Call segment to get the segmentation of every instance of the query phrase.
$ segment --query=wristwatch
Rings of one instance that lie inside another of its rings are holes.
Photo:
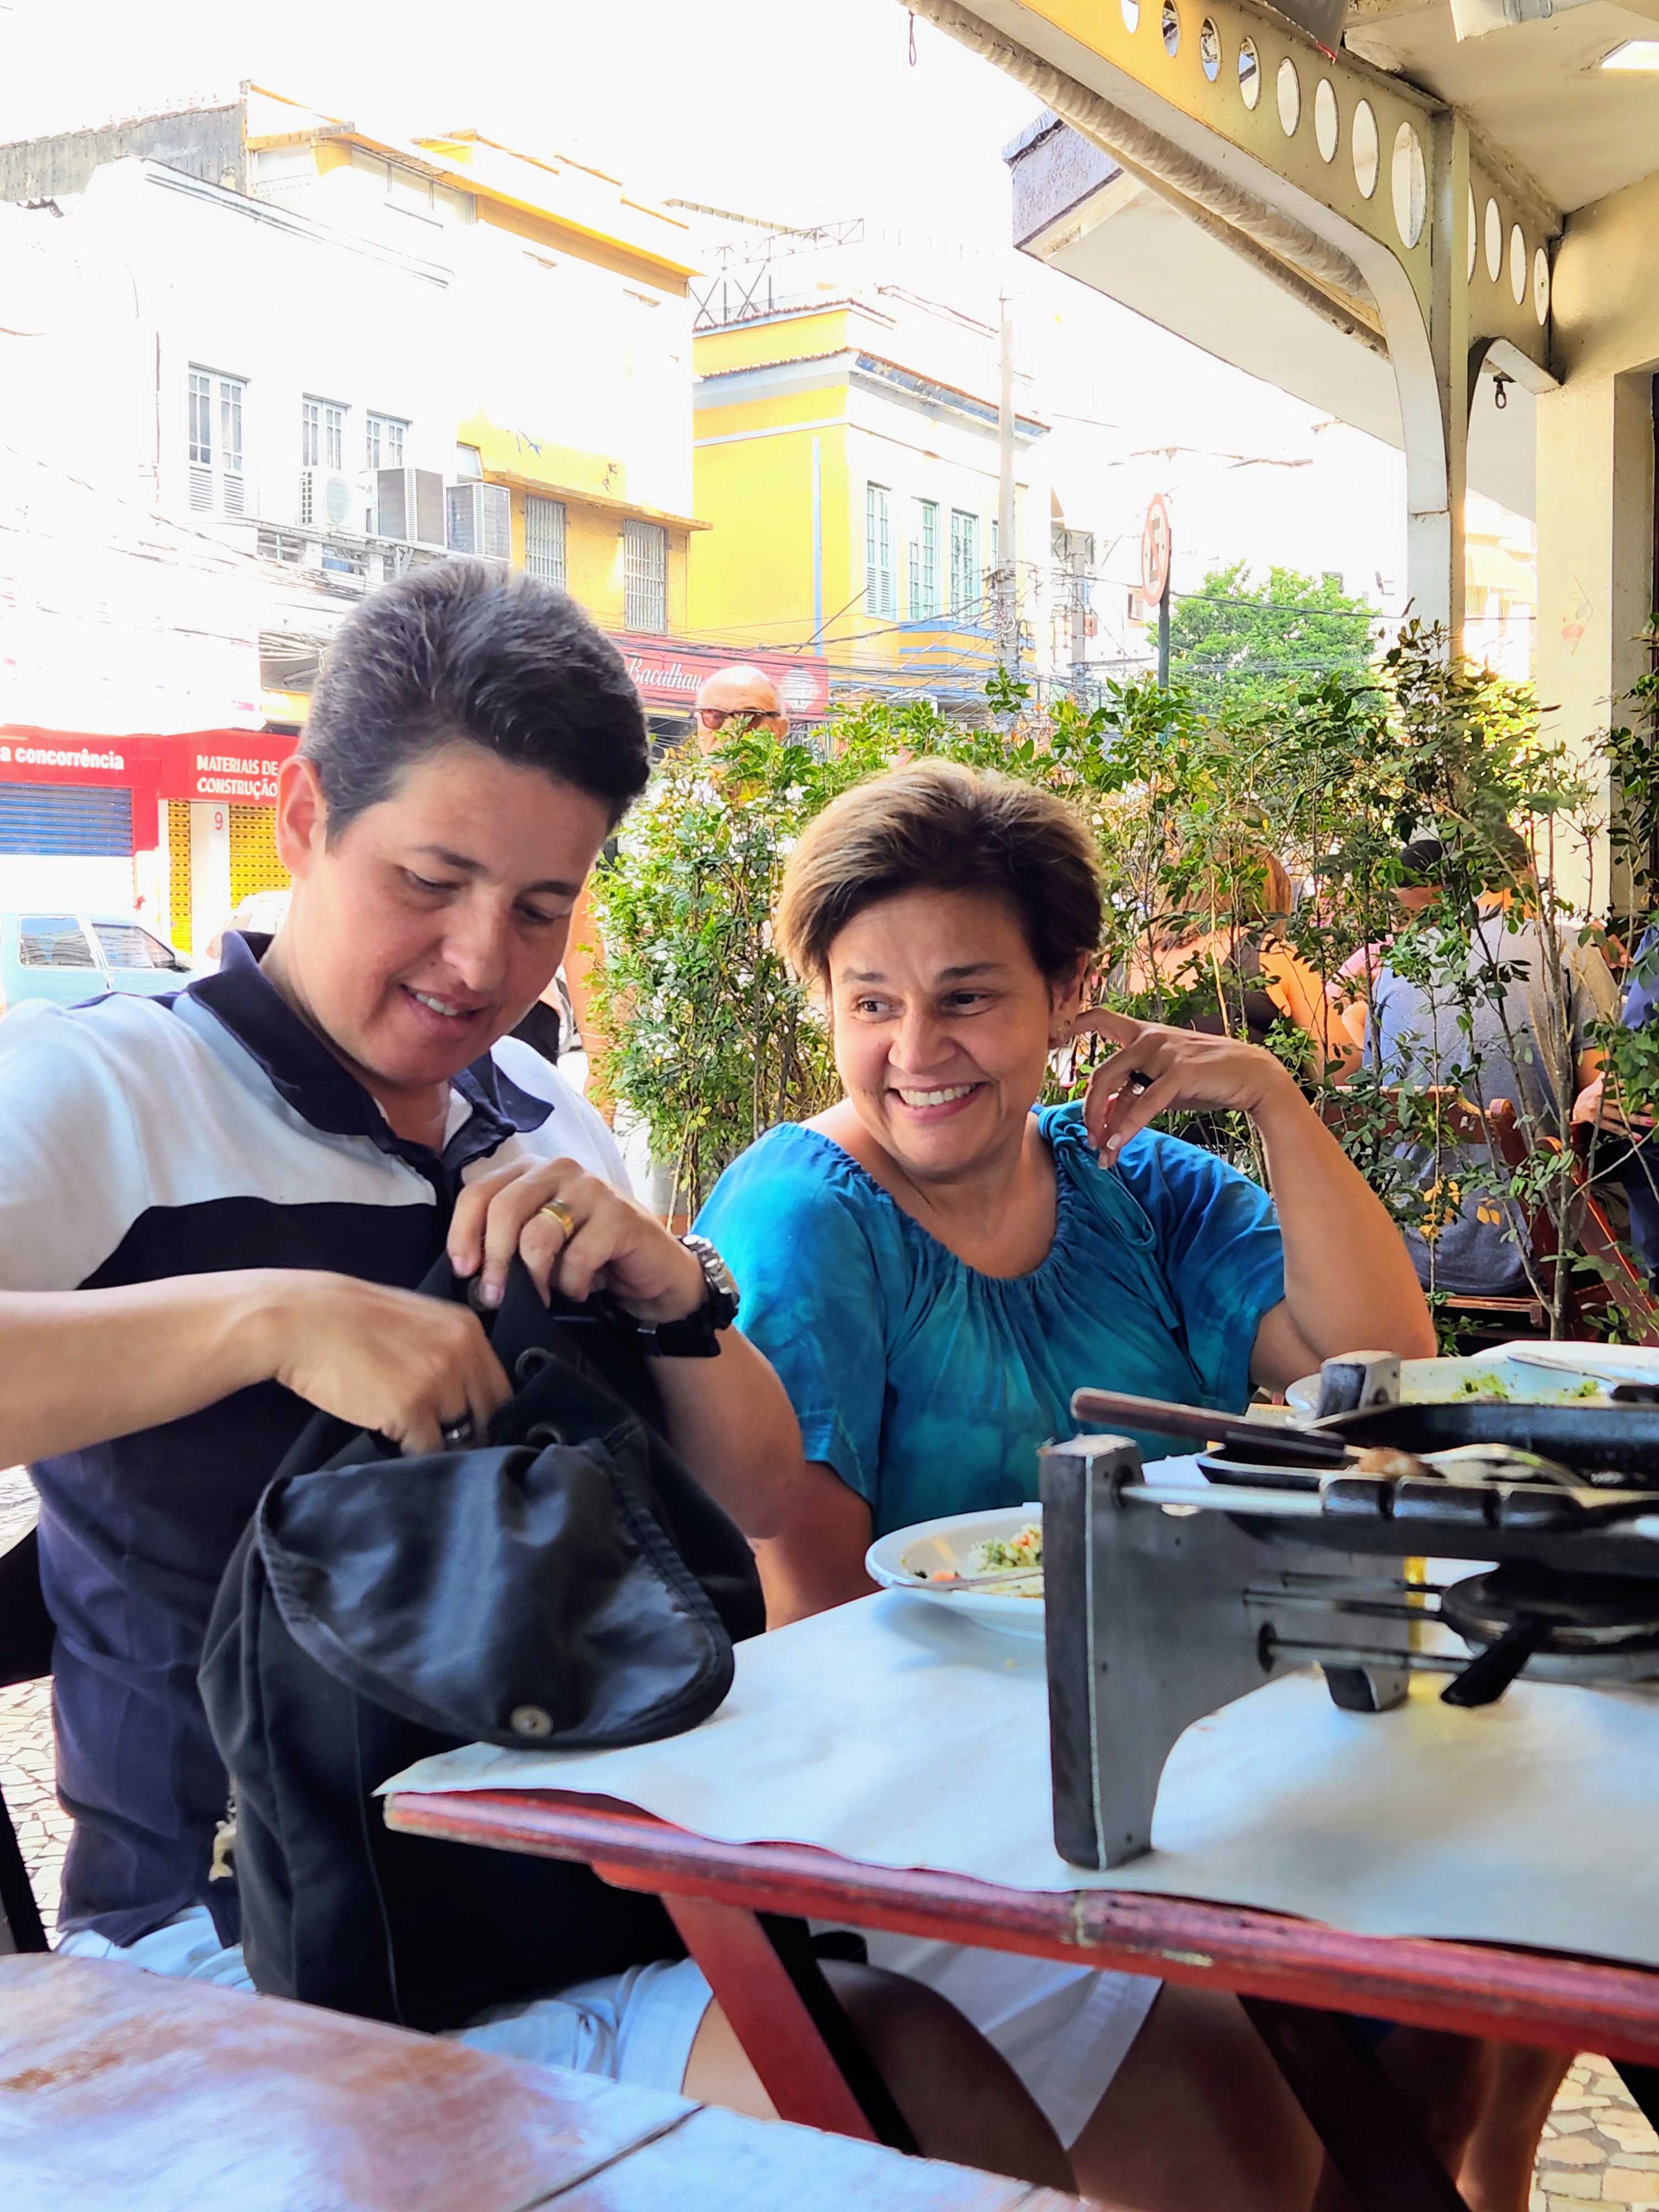
[[[693,1234],[680,1240],[698,1262],[707,1286],[703,1303],[685,1317],[654,1325],[635,1323],[645,1351],[665,1356],[710,1358],[719,1355],[718,1334],[732,1325],[738,1311],[739,1291],[731,1272],[715,1247],[707,1238]]]

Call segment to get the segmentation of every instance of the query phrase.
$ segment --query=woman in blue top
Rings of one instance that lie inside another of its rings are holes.
[[[1078,817],[1049,794],[942,763],[918,763],[854,789],[817,817],[791,858],[775,925],[780,946],[825,1002],[845,1097],[808,1125],[775,1127],[723,1176],[697,1224],[726,1254],[742,1292],[741,1326],[775,1368],[799,1418],[807,1465],[783,1535],[759,1546],[773,1626],[868,1592],[862,1559],[873,1534],[941,1514],[1019,1503],[1034,1493],[1038,1446],[1070,1428],[1069,1397],[1083,1383],[1238,1411],[1257,1383],[1277,1387],[1357,1346],[1431,1354],[1434,1335],[1410,1261],[1386,1213],[1271,1054],[1249,1044],[1079,1011],[1103,924],[1096,856]],[[871,1958],[906,1970],[951,1997],[1011,2059],[1071,2150],[1079,2188],[1147,2211],[1214,2203],[1245,2212],[1306,2205],[1318,2172],[1319,2149],[1234,1999],[1122,1976],[872,1936]],[[1148,1127],[1162,1112],[1198,1107],[1247,1112],[1262,1136],[1274,1197],[1215,1158]],[[1117,1044],[1081,1105],[1033,1110],[1051,1050],[1090,1028]]]
[[[741,1325],[779,1372],[799,1417],[817,1488],[764,1559],[774,1625],[868,1591],[862,1560],[872,1534],[947,1513],[1017,1504],[1033,1494],[1040,1444],[1071,1430],[1071,1393],[1085,1383],[1238,1412],[1258,1384],[1273,1389],[1357,1346],[1431,1355],[1433,1330],[1406,1250],[1387,1213],[1274,1057],[1249,1044],[1079,1010],[1103,921],[1095,854],[1074,812],[1042,791],[942,763],[921,763],[857,787],[820,815],[792,856],[775,926],[780,946],[824,999],[845,1097],[809,1124],[774,1128],[723,1176],[697,1224],[726,1255],[742,1291]],[[1242,1109],[1261,1134],[1273,1196],[1216,1158],[1147,1126],[1173,1108]],[[1105,1033],[1119,1048],[1094,1076],[1085,1103],[1033,1110],[1051,1051],[1085,1029]]]

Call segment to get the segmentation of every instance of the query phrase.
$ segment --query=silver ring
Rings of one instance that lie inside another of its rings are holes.
[[[476,1425],[471,1413],[453,1420],[440,1423],[441,1439],[446,1448],[454,1449],[471,1445],[476,1440]]]

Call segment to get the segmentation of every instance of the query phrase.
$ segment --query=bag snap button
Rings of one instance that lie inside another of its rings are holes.
[[[526,1443],[539,1449],[562,1445],[566,1440],[562,1431],[551,1424],[544,1422],[532,1425],[526,1432]]]
[[[514,1379],[520,1385],[527,1382],[550,1364],[553,1355],[544,1348],[532,1346],[526,1349],[519,1355],[514,1365]]]
[[[544,1738],[553,1732],[553,1718],[544,1708],[532,1705],[522,1705],[513,1709],[509,1717],[511,1728],[515,1734],[533,1738]]]

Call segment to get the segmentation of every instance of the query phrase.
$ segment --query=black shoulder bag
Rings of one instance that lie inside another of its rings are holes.
[[[234,1874],[247,1968],[261,1990],[425,2029],[456,2027],[483,2008],[684,1951],[659,1901],[606,1887],[587,1869],[392,1832],[385,1826],[374,1788],[415,1759],[477,1740],[517,1747],[590,1748],[648,1741],[695,1727],[720,1705],[733,1676],[732,1642],[763,1628],[763,1602],[748,1543],[686,1471],[665,1440],[650,1364],[625,1332],[562,1301],[547,1310],[517,1264],[490,1335],[515,1391],[479,1447],[413,1458],[325,1416],[311,1423],[266,1489],[220,1586],[204,1647],[199,1687],[234,1793]],[[446,1263],[422,1286],[434,1296],[465,1297]]]

